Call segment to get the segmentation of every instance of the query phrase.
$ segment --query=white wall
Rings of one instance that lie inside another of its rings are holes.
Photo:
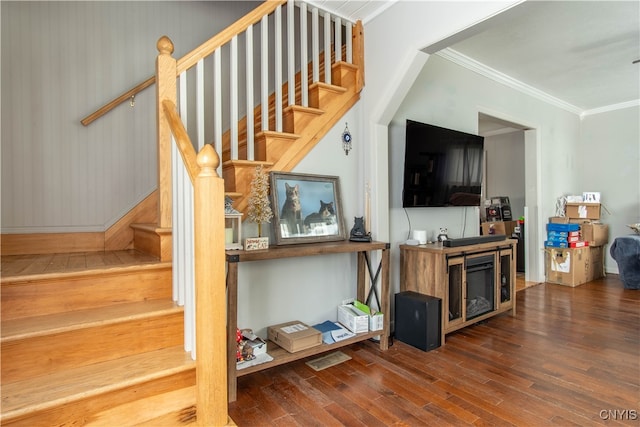
[[[129,2],[1,2],[2,108],[1,148],[2,152],[2,197],[1,224],[3,233],[89,231],[103,231],[157,187],[157,160],[155,136],[155,96],[153,86],[137,96],[134,109],[126,102],[87,128],[80,124],[81,119],[155,73],[156,42],[163,35],[169,36],[175,44],[174,57],[179,58],[255,7],[260,2],[183,2],[179,1]]]
[[[609,225],[610,234],[609,239],[610,244],[617,237],[633,233],[626,225],[640,222],[640,107],[635,107],[587,116],[583,119],[581,133],[581,143],[578,156],[579,183],[574,190],[579,194],[584,191],[600,191],[603,205],[602,214],[602,222]],[[618,273],[617,263],[611,258],[607,246],[605,267],[607,272]]]
[[[486,197],[501,196],[508,196],[511,208],[513,221],[524,215],[525,197],[525,168],[524,131],[519,131],[485,137],[486,166]],[[484,218],[485,214],[480,212],[481,217]]]

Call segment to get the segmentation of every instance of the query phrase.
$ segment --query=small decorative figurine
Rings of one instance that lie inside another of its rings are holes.
[[[364,226],[364,217],[354,217],[354,225],[350,233],[350,241],[365,242],[371,242],[371,233],[367,233]]]
[[[437,237],[438,242],[442,242],[448,239],[447,230],[447,228],[440,228],[440,233]]]

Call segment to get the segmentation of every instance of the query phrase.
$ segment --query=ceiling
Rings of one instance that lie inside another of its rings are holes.
[[[577,114],[586,114],[638,104],[640,97],[640,63],[632,63],[640,58],[640,1],[616,1],[569,1],[527,1],[458,34],[423,49],[427,53],[440,55],[461,65]],[[362,20],[364,24],[398,1],[362,0],[339,1],[331,0],[310,0],[313,4],[352,21]]]

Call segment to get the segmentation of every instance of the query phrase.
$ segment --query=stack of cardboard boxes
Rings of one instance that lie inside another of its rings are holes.
[[[547,225],[547,239],[545,246],[546,281],[571,286],[577,286],[604,276],[604,247],[608,242],[608,225],[600,223],[601,207],[600,202],[567,202],[565,208],[565,217],[552,217]]]

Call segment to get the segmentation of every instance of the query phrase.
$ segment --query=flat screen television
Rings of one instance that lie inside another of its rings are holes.
[[[461,206],[481,206],[484,147],[484,137],[409,120],[406,120],[406,125],[403,191],[402,202],[403,207],[438,207]]]

